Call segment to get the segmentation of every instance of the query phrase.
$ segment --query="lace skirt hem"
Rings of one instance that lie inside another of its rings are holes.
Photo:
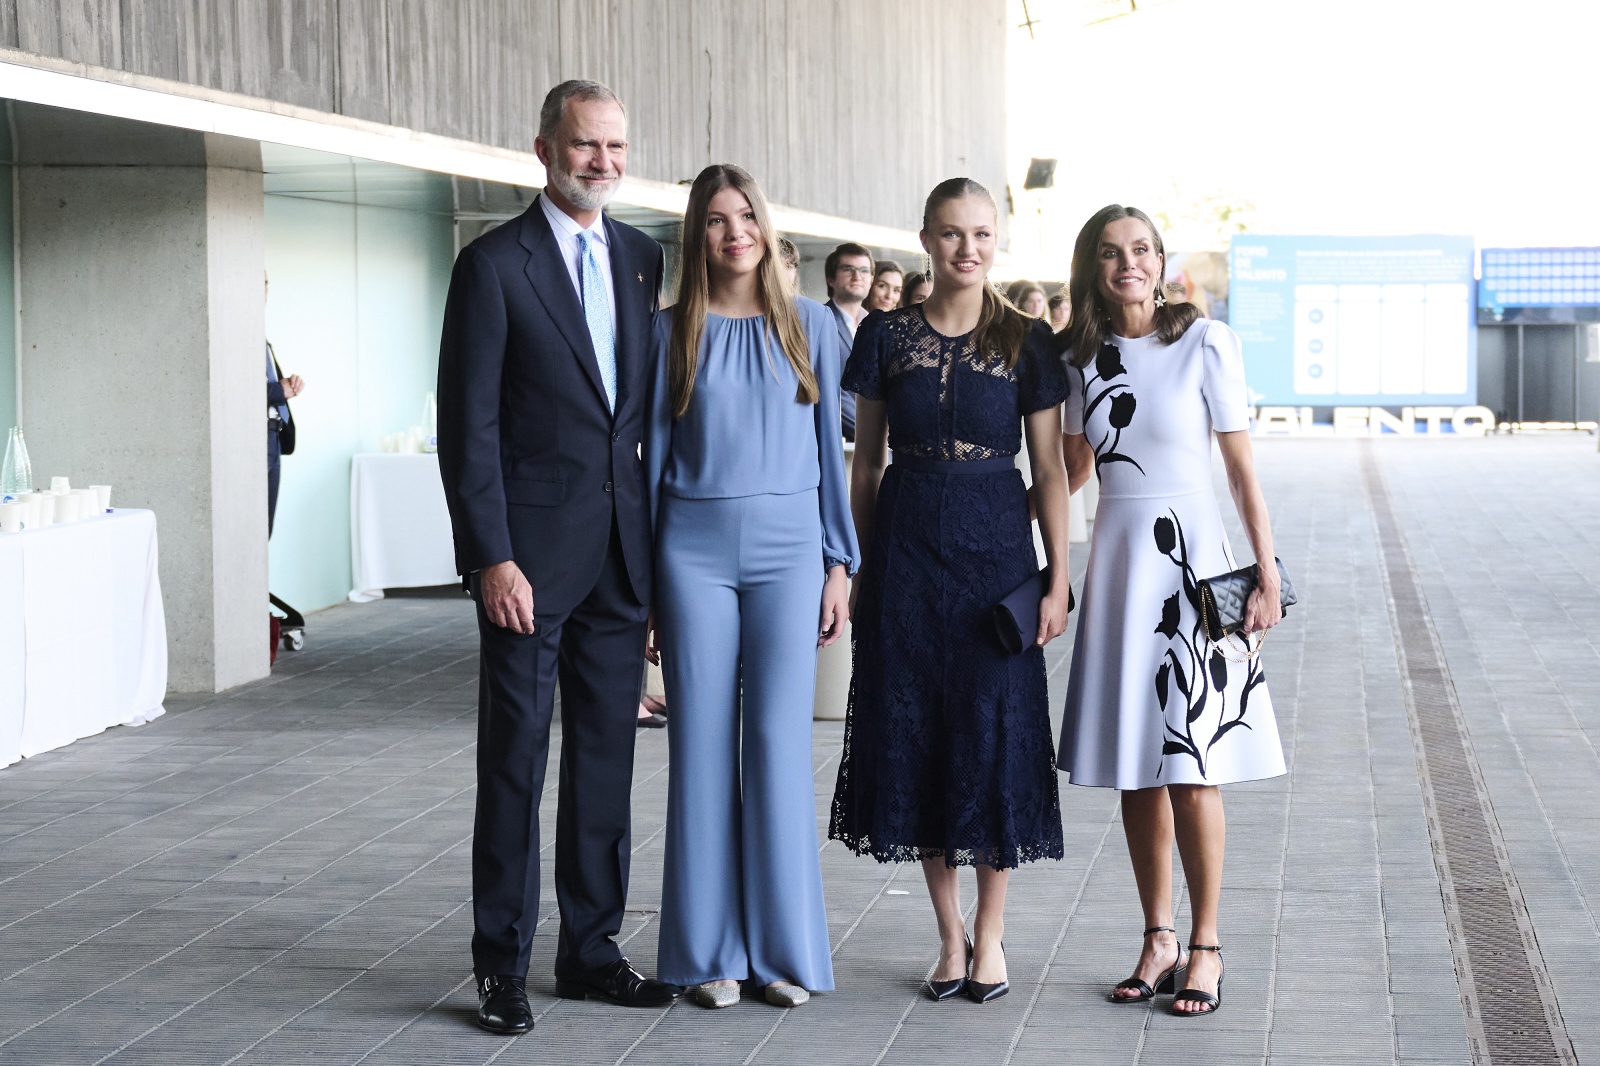
[[[855,835],[835,828],[830,830],[830,839],[837,840],[856,855],[873,858],[881,863],[904,863],[943,858],[947,867],[986,866],[996,869],[1015,869],[1020,865],[1046,859],[1061,860],[1065,857],[1062,839],[1048,840],[1024,844],[971,848],[951,848],[874,842],[868,834]]]

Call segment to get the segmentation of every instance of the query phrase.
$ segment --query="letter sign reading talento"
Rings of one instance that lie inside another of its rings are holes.
[[[1443,236],[1369,238],[1251,235],[1235,236],[1230,254],[1229,322],[1244,342],[1247,379],[1254,402],[1263,404],[1335,406],[1468,405],[1476,403],[1476,343],[1472,238]]]

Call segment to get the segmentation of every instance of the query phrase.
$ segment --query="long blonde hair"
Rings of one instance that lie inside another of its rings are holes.
[[[999,357],[1009,371],[1019,362],[1022,347],[1035,320],[1023,314],[986,279],[983,285],[982,306],[974,333],[974,341],[980,358]],[[946,203],[964,197],[974,197],[987,201],[991,208],[995,207],[994,198],[983,185],[969,178],[957,177],[940,182],[930,193],[925,202],[923,221],[923,234],[932,235],[936,211]]]
[[[709,300],[709,280],[706,256],[707,218],[711,199],[725,188],[734,188],[746,197],[766,245],[757,272],[758,293],[765,317],[764,334],[769,337],[773,331],[798,380],[796,403],[817,403],[820,393],[811,363],[808,343],[791,288],[779,264],[778,235],[771,224],[767,201],[755,180],[743,169],[730,164],[715,164],[704,169],[691,185],[679,246],[678,290],[668,351],[668,369],[674,417],[681,418],[689,407],[698,370],[699,352]]]

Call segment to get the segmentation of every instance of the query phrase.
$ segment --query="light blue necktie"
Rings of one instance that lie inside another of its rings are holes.
[[[580,246],[580,282],[586,322],[592,342],[609,408],[614,414],[617,394],[617,376],[614,338],[609,295],[594,252],[591,233],[585,229],[578,234]]]

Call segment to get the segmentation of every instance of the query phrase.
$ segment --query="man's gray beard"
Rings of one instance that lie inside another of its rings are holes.
[[[567,172],[560,171],[554,168],[547,168],[547,180],[562,196],[575,206],[584,210],[599,210],[605,207],[615,195],[620,182],[614,179],[604,191],[592,189]]]

